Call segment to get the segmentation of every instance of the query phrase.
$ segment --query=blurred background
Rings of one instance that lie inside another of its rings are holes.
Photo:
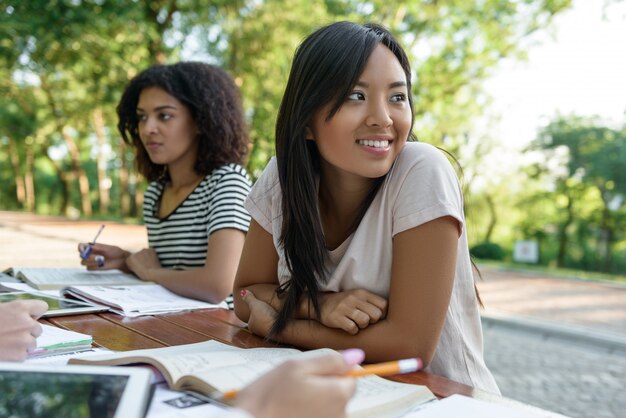
[[[209,61],[229,70],[242,92],[251,133],[251,148],[247,168],[255,178],[273,154],[275,117],[295,48],[304,36],[319,26],[336,20],[373,21],[387,25],[401,40],[412,58],[416,119],[415,131],[420,140],[448,149],[460,163],[472,253],[481,260],[566,272],[620,281],[626,272],[626,120],[626,2],[619,0],[233,0],[1,0],[0,9],[0,210],[21,211],[80,219],[111,219],[140,224],[142,193],[146,183],[135,172],[132,151],[123,144],[116,128],[115,106],[128,79],[152,64],[191,60]]]
[[[12,266],[77,266],[76,243],[90,239],[102,222],[108,223],[102,240],[136,250],[146,245],[141,216],[142,193],[146,185],[134,168],[133,153],[121,140],[116,127],[115,107],[127,80],[152,64],[191,60],[211,62],[228,70],[241,90],[252,139],[247,170],[256,178],[274,152],[274,122],[295,48],[308,32],[336,20],[383,23],[399,37],[411,57],[416,117],[415,132],[420,140],[445,148],[456,157],[464,189],[471,250],[484,277],[477,282],[486,308],[482,311],[486,360],[505,396],[575,417],[622,417],[626,406],[623,390],[626,373],[626,67],[626,0],[44,0],[0,0],[0,270]]]

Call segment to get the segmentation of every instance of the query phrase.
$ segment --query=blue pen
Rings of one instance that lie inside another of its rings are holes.
[[[94,238],[81,253],[81,258],[83,259],[87,259],[91,253],[92,250],[91,245],[95,244],[97,239],[105,226],[105,224],[102,224]]]

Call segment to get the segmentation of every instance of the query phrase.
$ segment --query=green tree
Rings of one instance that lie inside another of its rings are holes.
[[[121,206],[121,214],[133,213],[139,198],[133,180],[132,153],[121,145],[115,130],[115,104],[127,80],[150,64],[176,61],[195,44],[198,52],[187,56],[217,63],[230,71],[241,88],[251,130],[252,147],[248,167],[254,176],[259,173],[274,152],[274,122],[295,46],[315,28],[335,20],[375,21],[389,26],[400,38],[411,56],[414,69],[414,90],[417,118],[416,131],[420,139],[445,147],[456,154],[466,140],[472,118],[481,112],[486,100],[480,93],[481,82],[501,57],[517,57],[523,52],[525,36],[548,25],[554,15],[569,7],[571,0],[451,0],[447,1],[351,0],[158,0],[154,1],[90,0],[17,1],[7,0],[0,7],[0,60],[5,60],[9,80],[22,73],[23,86],[30,86],[41,101],[38,107],[33,151],[34,167],[54,167],[60,188],[62,209],[77,200],[82,213],[90,214],[92,201],[97,201],[100,212]],[[108,184],[114,200],[120,205],[109,203]],[[461,156],[461,162],[478,156]]]
[[[609,272],[612,268],[613,245],[623,237],[624,223],[624,196],[626,196],[626,138],[622,131],[603,126],[596,120],[577,117],[557,119],[544,128],[534,145],[551,153],[560,152],[566,156],[565,171],[558,188],[568,199],[567,207],[574,205],[573,199],[576,190],[592,189],[598,204],[597,209],[591,214],[593,223],[597,229],[596,250],[600,270]],[[569,213],[565,227],[572,223],[574,217]],[[588,201],[577,203],[581,205],[590,205]],[[589,193],[583,194],[589,199]],[[581,197],[584,192],[577,194]],[[566,234],[562,230],[561,235]],[[565,257],[561,254],[561,260]]]

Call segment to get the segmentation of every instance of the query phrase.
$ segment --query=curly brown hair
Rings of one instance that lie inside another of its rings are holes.
[[[148,181],[162,179],[167,180],[167,174],[164,166],[152,162],[139,136],[137,110],[137,106],[141,90],[150,87],[159,87],[175,98],[188,108],[200,132],[197,158],[194,169],[199,174],[207,175],[220,166],[231,163],[243,164],[248,153],[248,131],[245,121],[240,93],[233,80],[224,70],[210,64],[198,62],[180,62],[172,65],[155,65],[145,70],[129,81],[117,107],[118,121],[118,129],[124,141],[135,148],[137,169]]]

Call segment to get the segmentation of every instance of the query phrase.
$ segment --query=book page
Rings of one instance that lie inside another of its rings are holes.
[[[117,308],[124,316],[132,316],[149,315],[193,309],[226,308],[225,303],[213,304],[183,297],[176,294],[157,284],[147,283],[139,286],[134,285],[128,286],[109,285],[95,286],[72,286],[64,290],[64,293],[89,299],[96,302]]]
[[[176,359],[178,370],[184,376],[181,388],[191,390],[195,386],[191,379],[189,384],[185,383],[188,376],[203,381],[213,388],[221,392],[242,388],[266,372],[274,368],[278,365],[291,358],[303,359],[337,352],[330,349],[321,349],[302,352],[296,349],[278,348],[252,348],[250,349],[237,349],[237,351],[223,351],[193,356],[195,364],[190,364],[180,357]]]
[[[33,268],[25,267],[23,268],[14,268],[15,276],[34,286],[39,289],[60,289],[66,286],[77,285],[115,284],[124,285],[140,284],[145,283],[132,275],[123,272],[119,270],[92,271],[88,271],[84,268]]]
[[[518,408],[512,405],[499,404],[456,394],[435,402],[433,402],[415,411],[405,415],[405,418],[428,418],[451,417],[478,418],[552,418],[561,417],[566,418],[561,415],[523,404]]]
[[[193,375],[207,382],[213,387],[240,388],[244,384],[254,379],[258,374],[255,370],[265,370],[289,357],[297,355],[301,357],[305,357],[327,352],[333,352],[333,350],[315,350],[303,353],[296,349],[286,348],[258,348],[244,349],[231,346],[212,340],[206,342],[177,346],[115,353],[108,355],[92,357],[86,360],[78,359],[69,361],[73,364],[127,365],[147,359],[152,359],[151,364],[160,365],[161,370],[168,380],[173,384],[186,375]],[[243,364],[253,364],[250,369],[245,369],[245,373],[235,368]],[[226,379],[226,384],[220,383],[222,379]],[[235,374],[234,378],[229,377],[230,373]],[[231,380],[237,384],[230,384]]]
[[[416,385],[397,382],[382,378],[375,375],[371,375],[357,379],[357,391],[348,404],[347,409],[348,414],[351,418],[362,417],[396,417],[400,414],[410,410],[413,406],[436,399],[433,393],[425,386]]]
[[[241,349],[232,347],[226,350],[218,350],[206,352],[172,355],[172,353],[152,355],[161,363],[166,366],[171,377],[174,382],[186,376],[192,376],[207,383],[212,387],[223,392],[232,389],[240,389],[262,374],[289,358],[297,356],[299,358],[317,355],[333,350],[315,350],[303,353],[296,349],[282,348],[261,348]]]

